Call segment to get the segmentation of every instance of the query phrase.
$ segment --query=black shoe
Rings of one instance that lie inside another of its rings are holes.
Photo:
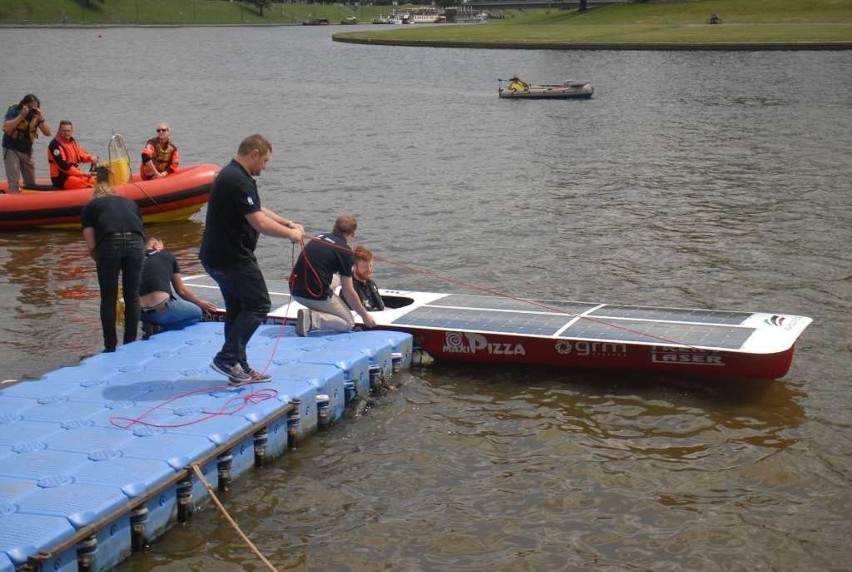
[[[228,365],[218,359],[214,359],[211,365],[210,364],[211,369],[229,378],[229,382],[235,384],[244,383],[251,380],[251,376],[246,373],[239,364]]]
[[[264,383],[272,381],[272,376],[268,374],[259,372],[255,370],[246,364],[241,366],[245,374],[249,375],[251,377],[250,381],[254,383]]]
[[[153,336],[161,331],[161,328],[157,325],[150,322],[142,322],[142,330],[143,334],[142,339],[146,340]]]

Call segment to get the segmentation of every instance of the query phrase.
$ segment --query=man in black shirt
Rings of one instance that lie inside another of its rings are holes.
[[[216,306],[197,297],[183,282],[179,264],[174,254],[164,249],[164,243],[158,236],[148,235],[145,245],[145,259],[142,270],[140,289],[141,318],[143,323],[156,325],[162,330],[178,330],[201,321],[204,312],[209,314],[216,311]]]
[[[365,308],[369,311],[379,311],[384,310],[385,306],[377,287],[376,283],[372,280],[373,264],[373,254],[366,246],[359,245],[353,251],[355,261],[352,272],[352,280],[354,289]]]
[[[117,345],[116,320],[116,304],[119,275],[121,273],[124,304],[124,344],[131,343],[137,339],[140,315],[139,288],[143,258],[143,223],[140,210],[134,201],[122,196],[117,196],[107,181],[106,168],[98,168],[98,181],[93,198],[84,207],[81,214],[83,236],[89,252],[96,264],[98,280],[101,295],[100,312],[103,333],[105,352],[114,352]]]
[[[296,242],[302,238],[304,231],[303,227],[261,206],[255,179],[265,168],[272,153],[272,146],[264,136],[256,134],[242,140],[235,157],[218,175],[213,185],[208,203],[205,228],[200,249],[200,258],[205,269],[218,284],[225,302],[226,314],[224,327],[225,343],[210,365],[212,369],[228,377],[231,383],[237,384],[252,381],[269,381],[271,377],[253,370],[247,362],[246,347],[251,337],[265,318],[271,306],[268,290],[254,253],[260,234],[281,237]]]
[[[362,303],[352,284],[352,270],[354,262],[352,251],[347,242],[354,238],[357,228],[357,220],[351,215],[341,215],[336,221],[332,233],[318,235],[305,246],[296,263],[290,278],[290,288],[293,299],[308,308],[299,310],[296,330],[298,335],[305,336],[315,329],[347,332],[352,330],[355,323],[350,308],[354,309],[362,318],[365,326],[371,328],[375,326],[375,321]],[[339,274],[341,279],[341,291],[345,299],[346,303],[331,289],[333,274]]]

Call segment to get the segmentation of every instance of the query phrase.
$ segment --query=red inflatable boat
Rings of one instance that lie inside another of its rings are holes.
[[[128,183],[115,186],[116,194],[128,197],[139,205],[145,223],[185,220],[198,211],[208,200],[213,181],[221,167],[214,164],[201,164],[182,168],[166,178],[144,181],[136,173]],[[5,194],[7,183],[2,181],[0,187],[0,216],[0,230],[36,228],[79,228],[81,209],[92,198],[93,188],[74,190],[28,190],[14,194]],[[38,180],[39,186],[48,188],[51,180]]]

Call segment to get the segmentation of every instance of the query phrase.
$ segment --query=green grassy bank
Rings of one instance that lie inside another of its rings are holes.
[[[545,48],[583,48],[731,47],[828,48],[852,49],[852,0],[651,0],[591,9],[581,14],[575,9],[501,10],[502,17],[483,24],[389,27],[375,26],[366,31],[350,32],[345,27],[333,37],[337,41],[389,44],[485,47]],[[274,3],[261,12],[252,2],[217,0],[0,0],[0,26],[85,25],[269,25],[298,24],[311,18],[325,18],[333,25],[353,15],[361,22],[370,22],[374,17],[391,10],[386,6],[368,6]],[[722,25],[707,25],[707,19],[712,12],[722,17]]]
[[[581,13],[574,9],[559,9],[503,12],[504,19],[490,21],[485,25],[409,27],[386,30],[335,34],[334,40],[411,45],[430,45],[532,48],[536,47],[565,48],[579,47],[696,46],[724,47],[774,44],[780,47],[803,47],[814,46],[852,49],[852,0],[689,0],[659,1],[606,6]],[[708,25],[707,20],[713,12],[722,18],[721,25]]]
[[[331,24],[339,23],[344,17],[355,16],[361,21],[370,21],[382,12],[388,13],[388,7],[363,6],[357,9],[351,5],[274,3],[263,10],[262,17],[259,9],[251,2],[219,0],[0,0],[0,26],[62,25],[264,25],[298,24],[310,18],[327,18]]]

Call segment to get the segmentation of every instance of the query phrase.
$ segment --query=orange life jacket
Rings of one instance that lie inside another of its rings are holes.
[[[61,187],[65,179],[70,175],[79,175],[84,174],[79,168],[79,162],[86,162],[90,163],[94,157],[87,152],[77,142],[74,138],[67,142],[63,142],[56,138],[50,142],[47,153],[50,171],[50,176],[53,181],[54,185]]]
[[[144,169],[144,158],[148,157],[153,161],[157,171],[173,173],[178,167],[179,155],[176,146],[169,142],[164,150],[161,146],[158,140],[155,138],[149,140],[142,152],[143,160],[143,164],[139,166],[144,178],[149,178]]]

